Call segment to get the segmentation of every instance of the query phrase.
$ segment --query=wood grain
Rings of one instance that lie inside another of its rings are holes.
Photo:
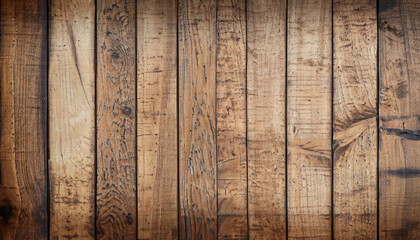
[[[248,196],[249,218],[249,235],[251,239],[286,239],[286,195],[285,172],[286,168],[285,161],[285,115],[286,37],[286,1],[254,0],[248,1],[247,8],[247,89],[247,125],[248,137],[247,141],[248,151]]]
[[[136,239],[136,221],[137,217],[136,194],[137,189],[136,160],[136,82],[135,56],[136,52],[135,39],[135,23],[136,5],[134,0],[98,0],[97,5],[97,142],[97,222],[98,239]]]
[[[246,17],[245,0],[222,0],[217,2],[217,27],[218,31],[217,40],[217,149],[217,174],[218,196],[218,239],[247,239],[248,235],[247,212],[247,170],[246,147]]]
[[[377,91],[377,23],[376,1],[366,0],[354,0],[348,1],[334,0],[333,4],[334,58],[334,107],[333,144],[334,152],[333,186],[334,218],[334,239],[376,239],[377,235],[377,109],[376,105]]]
[[[51,2],[50,9],[49,89],[49,119],[50,181],[51,185],[50,196],[50,239],[57,239],[73,238],[82,239],[95,239],[94,208],[95,200],[94,191],[95,175],[94,169],[95,163],[95,68],[94,64],[95,14],[95,2],[91,0],[60,0]]]
[[[137,100],[138,106],[138,194],[138,239],[178,239],[178,227],[177,174],[178,170],[177,147],[177,21],[177,0],[144,0],[138,2],[137,13],[138,26],[137,30],[138,36],[138,96]]]
[[[379,1],[380,21],[380,116],[380,156],[379,160],[380,174],[380,186],[379,233],[381,239],[420,239],[420,131],[420,80],[420,17],[419,12],[420,2],[416,0],[405,0],[385,1]]]
[[[332,192],[331,146],[331,111],[332,97],[331,90],[332,72],[331,19],[332,15],[331,1],[325,0],[314,0],[302,1],[289,1],[288,12],[288,41],[287,108],[288,164],[287,168],[288,180],[288,239],[331,239],[331,198]]]
[[[179,53],[179,175],[180,215],[180,230],[182,239],[217,239],[217,197],[216,174],[216,76],[216,0],[205,1],[197,0],[180,0],[178,9]]]
[[[0,182],[0,239],[46,239],[48,234],[46,165],[47,157],[47,60],[47,8],[46,1],[11,1],[1,0],[0,4],[1,14],[0,31],[1,105],[1,119],[0,123],[1,135],[0,141],[1,145]]]

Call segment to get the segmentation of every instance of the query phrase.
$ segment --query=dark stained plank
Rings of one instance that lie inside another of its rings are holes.
[[[136,194],[137,189],[136,180],[136,106],[136,67],[135,24],[136,4],[134,0],[97,0],[97,7],[97,223],[98,239],[136,239],[136,221],[137,217]]]
[[[333,86],[334,98],[333,155],[334,167],[333,171],[334,235],[334,239],[376,239],[377,235],[377,101],[377,20],[376,1],[366,0],[352,0],[348,1],[334,0],[333,4],[334,60],[334,81]]]
[[[288,180],[288,233],[289,239],[331,239],[331,226],[332,222],[331,213],[332,178],[331,151],[331,90],[332,72],[331,19],[332,15],[331,1],[324,0],[289,1],[288,12],[288,43],[287,108],[288,164],[287,168]]]
[[[286,184],[285,173],[286,169],[285,158],[285,108],[286,54],[286,1],[256,0],[250,0],[247,4],[247,89],[247,95],[248,167],[248,196],[249,218],[249,238],[254,239],[286,239]]]
[[[178,8],[179,54],[179,166],[180,223],[181,239],[217,239],[217,197],[216,174],[216,76],[216,0],[205,1],[197,0],[180,0]]]
[[[380,53],[380,136],[379,171],[380,181],[379,238],[384,239],[420,239],[420,117],[420,17],[419,13],[420,5],[419,0],[401,0],[389,1],[379,0],[380,26],[380,41],[379,45]]]
[[[48,234],[47,199],[47,163],[47,45],[47,8],[46,1],[25,1],[21,0],[13,1],[1,0],[0,5],[1,13],[0,36],[1,102],[0,106],[1,114],[0,127],[1,131],[0,170],[0,239],[46,239]]]
[[[217,27],[218,31],[217,40],[217,128],[217,173],[218,195],[218,239],[247,239],[248,235],[247,212],[247,170],[246,147],[246,19],[245,0],[219,0],[217,3]]]
[[[137,2],[138,62],[138,96],[137,100],[138,106],[138,149],[138,225],[138,239],[178,239],[178,203],[177,174],[178,170],[177,147],[177,22],[177,0],[143,0]]]
[[[50,239],[64,239],[68,238],[81,239],[95,239],[95,230],[94,220],[95,216],[94,209],[95,202],[94,189],[96,172],[94,172],[95,156],[95,69],[94,61],[95,33],[95,0],[53,0],[50,6],[50,38],[49,61],[49,122],[50,180],[51,184],[50,195]]]

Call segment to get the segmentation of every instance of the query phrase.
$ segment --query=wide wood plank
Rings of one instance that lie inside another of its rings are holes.
[[[135,23],[136,5],[134,0],[98,0],[97,5],[97,142],[97,222],[98,239],[136,239],[137,208],[136,203],[137,180],[136,169],[136,69]]]
[[[406,0],[384,1],[379,1],[380,22],[380,135],[379,173],[380,177],[380,196],[379,200],[380,206],[379,213],[380,219],[379,233],[381,239],[420,239],[420,130],[420,44],[420,2],[416,0]]]
[[[300,0],[296,1],[289,1],[288,12],[288,41],[287,108],[288,164],[287,169],[288,181],[288,233],[289,239],[331,239],[331,194],[332,189],[331,148],[331,107],[332,102],[331,90],[332,72],[331,19],[332,15],[331,1],[325,0]]]
[[[334,236],[335,239],[376,239],[377,231],[377,107],[377,21],[376,2],[368,0],[354,0],[348,1],[334,0],[333,4],[334,58],[334,110],[333,115],[334,125],[333,134],[334,138],[333,169]]]
[[[286,42],[286,1],[256,0],[250,0],[247,4],[247,40],[248,44],[247,53],[247,125],[248,137],[247,141],[248,151],[248,194],[249,216],[249,235],[251,239],[286,239],[286,193],[285,172],[286,168],[285,159],[285,112]]]
[[[138,38],[138,96],[137,100],[138,106],[138,209],[138,239],[178,239],[178,227],[177,174],[178,170],[177,149],[177,24],[177,0],[143,0],[137,2]]]
[[[217,197],[216,174],[216,114],[215,110],[216,106],[216,0],[205,1],[197,0],[180,0],[178,10],[179,44],[179,163],[180,229],[182,239],[215,239],[217,235]]]
[[[0,123],[1,135],[0,141],[1,145],[0,155],[1,159],[0,169],[0,239],[46,239],[48,234],[47,197],[47,149],[47,42],[47,6],[45,0],[33,1],[25,1],[21,0],[13,1],[1,0],[0,5],[1,12],[0,33],[1,105],[1,119]]]
[[[95,162],[95,67],[94,63],[95,5],[93,0],[60,0],[51,2],[49,64],[49,121],[50,181],[51,185],[50,196],[50,238],[55,239],[75,238],[80,239],[95,239],[94,211],[95,199],[94,192],[95,174],[94,170]]]
[[[217,41],[217,155],[218,212],[218,239],[247,239],[248,234],[247,213],[247,170],[246,147],[246,17],[245,0],[221,0],[217,2],[217,28],[218,30]]]

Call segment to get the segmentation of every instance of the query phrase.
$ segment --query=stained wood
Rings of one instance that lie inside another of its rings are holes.
[[[46,167],[47,153],[46,149],[47,139],[47,46],[47,8],[46,1],[8,1],[4,0],[0,2],[1,16],[0,59],[1,71],[1,118],[0,125],[1,132],[0,203],[0,235],[2,239],[46,239],[48,231],[47,226],[47,196]]]
[[[76,238],[95,239],[94,210],[95,199],[94,192],[95,174],[94,170],[95,162],[95,68],[94,64],[95,14],[95,2],[91,0],[62,0],[58,1],[51,1],[50,10],[49,86],[49,122],[50,180],[51,186],[50,195],[50,238],[55,239]]]
[[[248,151],[248,196],[249,218],[249,235],[251,239],[286,239],[286,195],[285,172],[286,168],[285,161],[285,115],[286,39],[286,1],[255,0],[247,2],[247,89],[247,125],[248,137],[247,141]]]
[[[334,106],[334,120],[333,133],[334,139],[333,168],[334,235],[334,239],[376,239],[377,235],[377,107],[377,21],[376,2],[368,0],[357,0],[347,1],[335,0],[333,4],[334,58]]]
[[[331,88],[332,74],[331,17],[331,1],[323,0],[310,0],[308,1],[289,1],[288,12],[288,31],[287,104],[287,132],[288,140],[287,144],[288,158],[287,175],[288,193],[288,239],[298,239],[302,238],[315,239],[331,239],[331,198],[332,192],[331,146]]]
[[[246,147],[246,17],[245,0],[222,0],[217,2],[217,27],[218,31],[217,38],[217,121],[217,170],[218,200],[218,239],[247,239],[248,235],[247,212],[247,170]]]
[[[420,66],[420,18],[419,14],[420,2],[415,0],[397,0],[395,1],[379,1],[380,27],[380,116],[380,148],[379,159],[380,183],[379,201],[380,205],[379,214],[379,234],[381,239],[420,239],[420,217],[419,213],[420,205],[420,140],[419,134],[420,124]]]
[[[181,239],[217,239],[217,197],[216,174],[216,91],[216,0],[207,1],[193,0],[180,0],[178,5],[179,57],[179,167],[180,224]]]
[[[136,81],[135,56],[136,52],[135,39],[135,22],[136,6],[134,0],[98,0],[97,5],[97,142],[97,223],[98,239],[136,239],[136,221],[137,217],[136,194],[137,189],[136,178]]]
[[[138,106],[138,179],[138,239],[178,239],[178,227],[177,174],[178,170],[177,147],[177,29],[177,5],[175,0],[146,0],[137,2],[138,66],[138,96],[137,100]]]

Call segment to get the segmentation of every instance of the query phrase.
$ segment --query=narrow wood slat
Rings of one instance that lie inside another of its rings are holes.
[[[247,67],[247,95],[248,167],[248,194],[249,216],[249,235],[251,239],[286,239],[286,219],[285,148],[285,90],[286,60],[286,1],[256,0],[249,0],[247,6]]]
[[[178,9],[179,29],[179,127],[179,179],[180,211],[180,230],[182,239],[215,239],[217,235],[217,197],[216,174],[216,117],[215,113],[216,101],[216,0],[205,1],[197,0],[180,0]]]
[[[136,5],[134,0],[97,0],[97,7],[97,223],[98,239],[136,239],[136,221],[137,217],[136,194],[136,127],[136,80],[135,23]]]
[[[404,0],[386,1],[380,0],[379,4],[380,18],[380,47],[380,142],[379,167],[380,185],[379,234],[381,239],[420,239],[420,132],[420,80],[420,17],[419,13],[420,2],[416,0]]]
[[[94,63],[95,15],[95,2],[91,0],[59,0],[51,1],[49,65],[49,136],[51,197],[50,208],[50,235],[52,239],[76,238],[95,239],[94,212],[95,197],[94,192],[95,174],[94,170],[95,162],[95,67]]]
[[[138,239],[178,239],[178,228],[177,173],[178,169],[177,156],[177,31],[177,0],[143,0],[138,2],[137,13],[138,26],[137,30],[138,36],[138,94],[137,98],[138,108],[138,190]]]
[[[287,82],[288,86],[287,99],[288,104],[287,108],[288,162],[287,172],[288,176],[288,232],[289,239],[331,239],[331,226],[332,222],[331,211],[332,180],[331,155],[331,88],[332,74],[331,17],[331,1],[325,0],[289,1],[288,12],[288,54]]]
[[[334,0],[333,4],[334,60],[334,115],[333,144],[334,151],[333,188],[334,194],[333,198],[334,208],[334,239],[376,239],[377,233],[377,107],[377,21],[376,2],[368,0],[354,0],[348,1]]]
[[[218,31],[217,40],[217,149],[217,173],[218,195],[218,239],[247,239],[248,235],[247,212],[247,170],[246,147],[246,21],[245,0],[221,0],[217,2],[217,27]]]

